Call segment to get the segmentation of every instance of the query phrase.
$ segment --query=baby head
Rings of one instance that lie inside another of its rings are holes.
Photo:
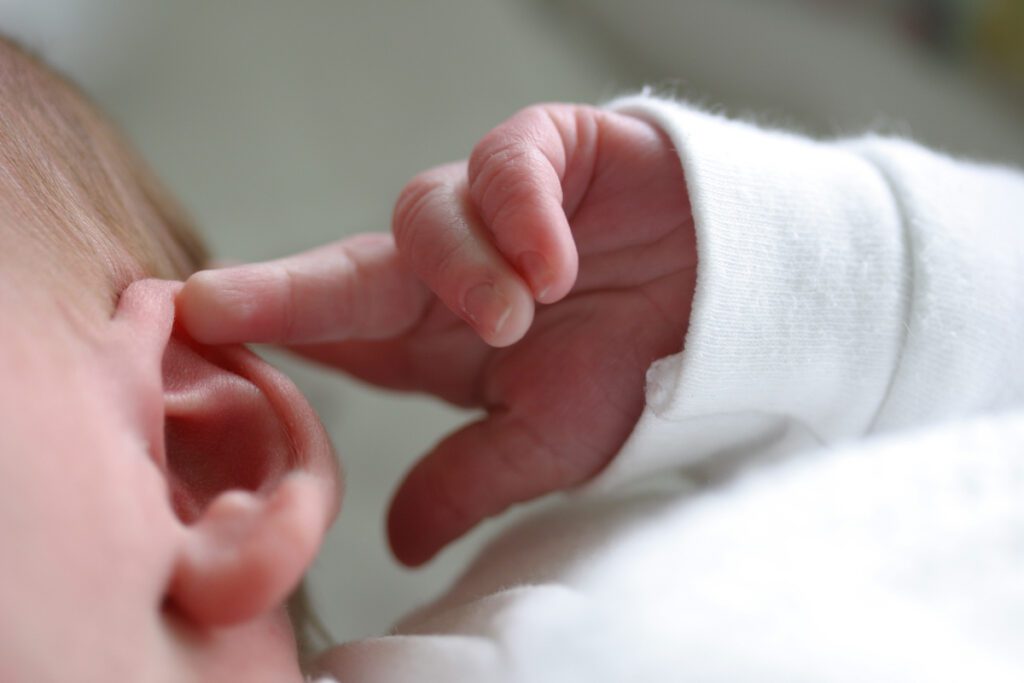
[[[309,565],[338,506],[340,483],[331,447],[311,407],[289,381],[242,348],[198,345],[174,320],[177,283],[200,265],[204,252],[176,207],[100,114],[71,85],[6,40],[0,43],[0,464],[0,680],[151,681],[301,681],[292,631],[283,604]]]

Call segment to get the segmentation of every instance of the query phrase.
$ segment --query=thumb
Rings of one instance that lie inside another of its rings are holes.
[[[502,411],[471,424],[448,436],[412,468],[394,495],[388,517],[388,535],[394,555],[406,566],[418,566],[430,560],[438,551],[486,518],[496,515],[511,506],[581,482],[592,468],[574,468],[559,460],[559,455],[568,450],[548,444],[543,426]],[[581,469],[578,478],[573,472]]]
[[[402,268],[392,236],[384,234],[364,234],[279,260],[199,272],[188,279],[177,298],[178,314],[191,336],[206,344],[257,342],[300,344],[351,339],[377,339],[395,336],[407,330],[420,319],[427,305],[429,292],[414,276]]]

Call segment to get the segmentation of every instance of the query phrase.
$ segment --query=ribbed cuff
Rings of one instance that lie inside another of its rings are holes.
[[[652,472],[726,454],[741,454],[755,448],[765,456],[859,435],[870,426],[887,392],[903,341],[908,292],[901,218],[888,185],[874,166],[849,150],[705,113],[671,101],[639,96],[614,101],[609,109],[648,120],[666,132],[680,155],[697,233],[698,274],[689,327],[682,352],[653,363],[647,375],[646,406],[635,430],[615,460],[591,485],[597,489]]]

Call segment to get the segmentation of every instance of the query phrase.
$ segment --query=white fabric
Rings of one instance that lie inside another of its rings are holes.
[[[615,485],[685,461],[753,452],[762,457],[841,442],[875,430],[900,428],[1012,405],[1024,395],[1024,301],[1024,182],[1018,172],[951,161],[903,141],[871,138],[835,144],[824,144],[731,121],[646,97],[615,102],[616,109],[644,117],[664,127],[680,151],[698,234],[698,278],[690,329],[683,352],[655,363],[649,371],[647,405],[636,431],[596,486]]]
[[[645,681],[1024,681],[1024,242],[1024,176],[1012,170],[955,162],[902,141],[869,138],[825,144],[728,120],[646,96],[613,103],[612,107],[662,126],[679,150],[698,232],[698,284],[683,352],[656,362],[648,373],[647,406],[628,443],[587,492],[501,535],[444,597],[408,617],[392,636],[338,646],[322,662],[341,683]]]

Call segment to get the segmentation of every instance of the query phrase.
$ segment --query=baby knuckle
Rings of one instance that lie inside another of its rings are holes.
[[[393,233],[397,244],[401,248],[409,244],[417,228],[422,225],[424,216],[439,199],[441,187],[437,182],[418,177],[408,184],[400,194],[394,208],[392,224]]]

